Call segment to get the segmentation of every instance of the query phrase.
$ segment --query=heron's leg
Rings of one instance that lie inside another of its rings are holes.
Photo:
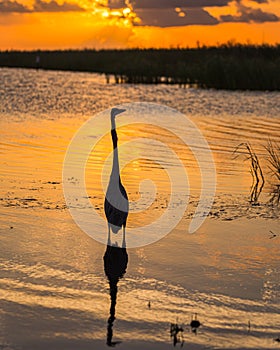
[[[110,225],[108,221],[108,234],[107,245],[110,245],[111,247],[111,242],[110,229]]]
[[[125,231],[125,227],[127,226],[123,225],[123,237],[122,244],[122,248],[126,248],[126,244]]]

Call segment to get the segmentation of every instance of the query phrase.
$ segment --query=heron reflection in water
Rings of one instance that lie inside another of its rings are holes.
[[[106,194],[104,205],[106,218],[108,223],[108,233],[107,248],[103,258],[104,262],[104,270],[109,282],[111,303],[110,310],[110,315],[108,319],[107,330],[107,345],[112,347],[121,342],[112,342],[113,334],[113,325],[115,318],[115,313],[117,298],[118,286],[119,279],[121,279],[125,274],[128,262],[128,255],[126,249],[125,229],[129,208],[128,201],[128,197],[125,189],[121,182],[119,166],[118,149],[117,145],[118,141],[116,129],[115,117],[119,114],[124,112],[124,109],[113,108],[111,111],[111,134],[113,145],[113,163],[112,170]],[[112,245],[111,236],[111,231],[116,235],[122,227],[123,229],[122,245],[120,248],[117,243]]]

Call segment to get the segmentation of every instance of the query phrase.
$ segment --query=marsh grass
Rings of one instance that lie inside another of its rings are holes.
[[[80,50],[46,51],[0,51],[0,67],[13,67],[92,72],[105,74],[106,82],[137,84],[177,84],[183,87],[193,87],[238,90],[280,90],[280,45],[245,45],[230,42],[219,46],[207,47],[167,49],[137,49],[115,50],[98,50],[90,49]]]
[[[254,151],[252,147],[249,142],[245,142],[238,145],[234,151],[235,159],[241,155],[245,155],[245,160],[250,160],[250,172],[252,176],[252,184],[250,192],[250,203],[253,205],[259,205],[258,200],[264,186],[265,181],[264,176],[258,157]],[[270,173],[273,177],[277,179],[277,183],[273,182],[271,185],[270,198],[268,204],[272,206],[278,206],[280,202],[280,144],[272,141],[268,140],[267,144],[268,145],[264,146],[268,154],[266,158],[269,164]],[[240,151],[245,149],[245,153]]]
[[[269,168],[273,176],[275,176],[280,182],[280,144],[269,140],[265,148],[267,150],[268,154],[267,160],[269,164]]]

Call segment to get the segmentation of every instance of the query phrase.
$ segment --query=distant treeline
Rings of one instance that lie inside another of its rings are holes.
[[[34,68],[54,70],[81,71],[100,73],[105,74],[108,82],[113,79],[115,83],[131,83],[156,84],[160,83],[173,84],[179,84],[183,86],[196,86],[204,88],[254,90],[280,90],[280,45],[246,45],[229,43],[216,47],[204,47],[180,49],[138,49],[116,50],[87,50],[41,51],[0,51],[0,67],[13,67]]]

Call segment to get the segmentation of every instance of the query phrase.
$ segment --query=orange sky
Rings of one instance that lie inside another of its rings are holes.
[[[209,45],[234,40],[238,42],[267,43],[280,43],[280,0],[140,0],[127,1],[116,0],[0,0],[0,49],[32,49],[89,48],[161,47],[196,46],[198,42]]]

